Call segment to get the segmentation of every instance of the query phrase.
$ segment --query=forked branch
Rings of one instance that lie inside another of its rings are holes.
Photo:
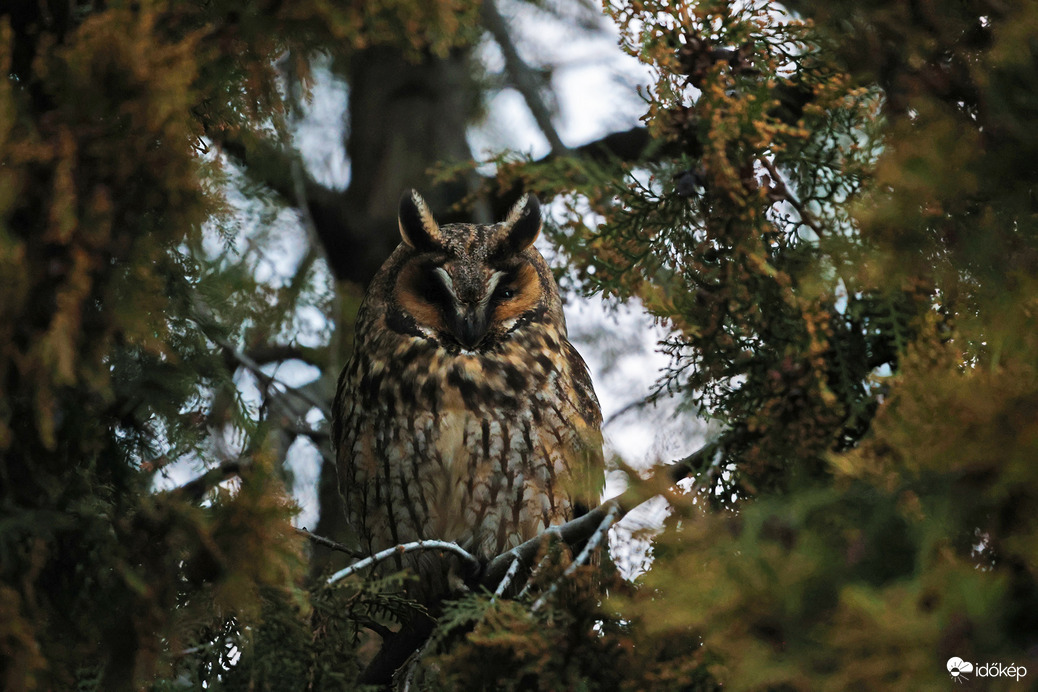
[[[609,528],[629,511],[650,499],[633,488],[617,497],[609,500],[587,513],[562,525],[550,527],[541,534],[490,560],[482,571],[481,584],[496,594],[503,593],[518,569],[533,562],[546,536],[555,536],[567,545],[573,546],[586,541],[587,545],[574,562],[570,569],[586,562],[590,555],[601,543]],[[455,543],[435,540],[427,540],[408,543],[388,548],[361,560],[333,574],[326,582],[332,584],[394,555],[422,550],[441,550],[455,553],[476,570],[482,565],[479,559]],[[707,482],[711,482],[719,471],[724,442],[719,440],[710,443],[675,464],[659,467],[655,473],[656,481],[665,486],[670,486],[685,478],[707,460],[711,460],[705,473]],[[317,536],[307,533],[314,540],[328,540]]]
[[[620,505],[612,504],[608,509],[605,516],[588,540],[586,545],[579,555],[565,570],[560,579],[553,582],[549,589],[536,600],[531,607],[531,611],[535,612],[541,608],[550,596],[557,591],[562,580],[570,576],[580,566],[588,562],[590,558],[607,534],[609,529],[619,516],[620,512]]]

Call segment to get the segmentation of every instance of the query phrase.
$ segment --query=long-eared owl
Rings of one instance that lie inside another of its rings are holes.
[[[340,487],[349,521],[366,551],[372,552],[416,539],[452,540],[485,560],[574,517],[577,506],[596,504],[603,480],[599,406],[584,361],[569,342],[558,287],[543,257],[533,246],[542,225],[539,202],[526,195],[499,224],[437,224],[423,199],[413,190],[402,197],[398,216],[402,241],[371,282],[357,317],[355,351],[340,376],[333,419]]]

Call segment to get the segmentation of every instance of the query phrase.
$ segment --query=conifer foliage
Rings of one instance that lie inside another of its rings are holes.
[[[224,195],[226,174],[211,150],[214,137],[233,135],[247,141],[286,134],[286,109],[277,61],[343,43],[347,48],[382,43],[444,51],[466,13],[448,1],[386,8],[377,3],[337,8],[321,2],[263,3],[158,1],[45,3],[21,0],[0,5],[0,669],[0,686],[7,690],[54,689],[126,690],[149,686],[195,689],[227,672],[252,628],[285,599],[297,615],[310,609],[299,588],[306,570],[302,541],[289,522],[294,509],[285,492],[270,416],[241,398],[238,382],[252,346],[279,332],[297,304],[256,280],[255,259],[244,249],[215,256],[206,246],[214,237],[235,241],[236,223]],[[153,490],[164,469],[183,459],[198,459],[214,471],[175,491]],[[230,475],[240,477],[234,488],[215,488]],[[302,57],[294,67],[305,78],[307,65]]]
[[[721,432],[674,467],[691,478],[691,489],[631,476],[632,495],[665,494],[672,511],[653,541],[651,566],[630,583],[600,565],[572,568],[568,552],[549,543],[516,574],[530,581],[514,600],[494,595],[496,582],[445,605],[437,630],[399,680],[424,689],[927,689],[949,684],[949,659],[1038,670],[1038,523],[1038,233],[1035,201],[1038,182],[1038,6],[1026,0],[924,3],[795,0],[788,3],[606,1],[604,11],[620,29],[620,47],[652,68],[636,147],[620,147],[620,135],[534,161],[504,154],[482,192],[507,198],[520,186],[555,204],[551,238],[562,250],[570,282],[618,301],[638,301],[668,329],[658,396],[678,396]],[[381,634],[417,613],[400,594],[405,574],[365,581],[359,574],[330,585],[308,569],[309,546],[293,527],[284,447],[296,436],[323,439],[309,412],[327,407],[328,390],[284,388],[264,365],[295,357],[334,374],[345,358],[329,328],[309,347],[297,339],[301,311],[316,310],[346,334],[357,287],[331,281],[318,256],[341,278],[342,261],[308,188],[268,163],[291,144],[295,86],[307,87],[312,57],[331,54],[343,70],[370,68],[373,46],[418,64],[464,56],[478,38],[476,2],[38,2],[0,5],[0,685],[9,690],[353,689]],[[311,214],[313,246],[290,283],[266,282],[256,250],[270,238],[244,229],[230,188],[264,209],[263,228],[287,205]],[[200,475],[172,490],[157,490],[164,472],[193,460]],[[264,393],[259,404],[244,395],[243,377]]]
[[[653,67],[657,79],[647,91],[646,126],[657,142],[642,161],[609,161],[586,170],[553,162],[515,163],[501,170],[569,200],[557,237],[591,288],[622,299],[638,297],[670,330],[671,367],[660,380],[661,393],[677,393],[724,428],[716,440],[689,458],[694,490],[669,496],[674,510],[655,543],[655,560],[633,593],[609,601],[634,623],[644,656],[673,638],[692,635],[704,669],[730,689],[920,689],[949,684],[945,662],[952,658],[1034,667],[1035,533],[1027,515],[1038,486],[1036,290],[1038,263],[1033,156],[1038,95],[1033,85],[1038,14],[1028,3],[958,3],[948,11],[906,3],[646,3],[609,3],[626,49]]]

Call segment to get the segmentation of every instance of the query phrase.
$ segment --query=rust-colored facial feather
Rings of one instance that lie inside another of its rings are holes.
[[[446,332],[446,326],[444,322],[440,303],[430,292],[430,285],[435,277],[431,276],[431,269],[418,263],[413,263],[404,267],[399,276],[394,291],[395,296],[401,307],[414,318],[419,325],[438,332]]]
[[[539,276],[534,268],[528,264],[523,264],[517,269],[515,279],[507,284],[512,293],[512,297],[502,301],[494,308],[493,321],[497,323],[520,318],[525,314],[534,310],[543,299],[543,291]]]
[[[405,331],[415,329],[426,336],[467,351],[486,350],[500,345],[517,321],[528,315],[561,313],[557,293],[543,258],[527,244],[534,233],[529,226],[530,220],[517,211],[515,218],[497,225],[453,224],[440,227],[430,220],[423,224],[401,221],[401,228],[409,227],[392,291],[393,301],[407,319],[396,323]],[[526,233],[518,238],[510,235],[513,231]],[[428,229],[435,227],[435,239]]]

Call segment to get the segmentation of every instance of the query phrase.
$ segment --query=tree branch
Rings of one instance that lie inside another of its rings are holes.
[[[657,471],[657,475],[664,471],[668,476],[671,484],[675,484],[704,467],[708,458],[710,462],[705,471],[707,480],[714,480],[721,469],[721,461],[723,457],[724,448],[729,444],[731,433],[714,440],[682,459],[673,464],[661,467]]]
[[[236,459],[223,462],[217,467],[210,469],[200,476],[170,491],[171,496],[194,502],[200,501],[210,490],[226,480],[240,475],[242,471],[249,463],[241,459]]]
[[[557,591],[562,580],[570,576],[580,566],[585,564],[607,534],[610,527],[616,520],[620,514],[620,505],[613,504],[608,509],[605,516],[600,523],[577,558],[567,567],[559,579],[552,583],[551,587],[536,600],[531,607],[531,612],[535,612],[540,609],[551,595]]]
[[[425,540],[412,542],[392,547],[381,551],[371,556],[361,560],[337,572],[327,579],[327,584],[332,584],[378,562],[400,554],[422,550],[437,550],[453,552],[467,562],[475,569],[479,569],[480,561],[475,556],[469,553],[455,543],[435,540]]]
[[[494,587],[495,594],[503,593],[519,567],[531,563],[538,552],[545,537],[552,535],[571,546],[586,540],[588,543],[572,565],[572,569],[584,563],[606,534],[610,526],[632,509],[651,499],[632,488],[583,515],[561,525],[550,527],[537,536],[490,560],[483,571],[481,583],[488,588]],[[721,471],[721,463],[726,436],[704,446],[675,464],[657,467],[653,479],[669,486],[687,477],[709,458],[711,463],[702,474],[709,485]],[[397,554],[423,550],[443,550],[454,552],[475,568],[479,568],[480,560],[455,543],[435,540],[412,542],[388,548],[355,563],[332,575],[326,583],[332,584],[371,565]],[[312,534],[304,529],[300,531],[318,543],[359,557],[358,553],[325,538]]]
[[[551,556],[546,551],[542,556],[540,561],[533,568],[530,572],[525,584],[516,597],[517,600],[522,600],[528,595],[533,585],[535,577],[549,561]]]
[[[265,385],[276,384],[284,390],[321,411],[327,421],[332,419],[331,410],[326,402],[321,401],[299,388],[293,387],[262,371],[261,366],[226,342],[221,345],[228,349],[230,354],[240,363],[255,374]]]
[[[319,443],[326,442],[330,442],[330,433],[324,430],[316,430],[308,426],[294,424],[289,424],[281,426],[284,430],[296,436],[302,436],[310,439],[319,446]]]
[[[320,368],[325,366],[325,359],[317,357],[323,349],[314,349],[291,344],[263,344],[250,348],[245,352],[248,357],[260,365],[291,360],[298,360],[312,366]]]
[[[483,573],[482,584],[488,588],[500,583],[513,563],[517,560],[524,565],[530,564],[538,552],[546,535],[555,535],[566,544],[571,546],[590,539],[603,524],[609,516],[613,517],[609,524],[614,523],[636,507],[653,498],[644,496],[640,489],[630,488],[619,496],[605,502],[589,512],[564,524],[548,528],[541,534],[490,560]],[[686,478],[710,461],[703,474],[704,486],[711,485],[723,469],[721,462],[728,437],[722,436],[673,464],[657,467],[650,482],[670,486]]]
[[[614,507],[618,508],[618,519],[629,510],[622,503],[623,497],[633,498],[634,494],[629,491],[619,497],[608,501],[584,515],[559,526],[550,527],[541,534],[494,558],[486,565],[481,583],[488,588],[502,581],[512,563],[517,560],[523,564],[530,564],[539,550],[545,536],[554,535],[569,546],[588,539]]]
[[[363,558],[364,554],[335,541],[313,533],[305,528],[296,528],[297,533],[306,536],[310,541],[336,551],[344,553],[356,558]]]
[[[264,372],[260,364],[238,349],[226,339],[218,335],[208,334],[207,336],[224,349],[228,355],[251,372],[266,386],[276,385],[311,406],[320,410],[327,420],[331,420],[331,410],[326,403],[314,397],[304,390],[299,388],[293,387]]]
[[[813,216],[791,190],[772,162],[764,156],[758,157],[758,161],[765,167],[772,179],[771,193],[778,199],[788,202],[797,212],[802,222],[809,227],[820,237],[825,233]]]
[[[628,413],[642,408],[648,405],[652,399],[650,394],[631,402],[622,407],[610,415],[607,419],[602,422],[601,427],[603,429],[609,426],[617,420]]]
[[[625,131],[611,133],[598,140],[593,141],[572,149],[572,153],[596,161],[600,161],[610,158],[617,158],[623,161],[637,161],[643,159],[651,152],[656,152],[670,156],[679,156],[682,150],[676,143],[653,140],[650,136],[646,127],[631,127]]]
[[[331,420],[331,410],[327,403],[317,398],[300,388],[293,387],[264,372],[260,364],[251,357],[241,351],[223,335],[215,332],[219,327],[220,323],[210,308],[200,296],[195,293],[192,304],[193,312],[192,317],[209,339],[224,349],[226,355],[253,373],[266,388],[275,384],[283,390],[322,412],[326,420]]]
[[[511,38],[507,24],[499,12],[493,0],[483,0],[481,8],[484,25],[501,49],[505,62],[506,70],[514,87],[520,92],[539,127],[549,142],[553,154],[560,155],[567,152],[567,148],[563,143],[552,122],[550,112],[539,92],[533,69],[521,58]]]
[[[521,564],[520,559],[514,559],[498,586],[495,590],[493,596],[494,599],[499,598],[506,590],[517,572]]]

